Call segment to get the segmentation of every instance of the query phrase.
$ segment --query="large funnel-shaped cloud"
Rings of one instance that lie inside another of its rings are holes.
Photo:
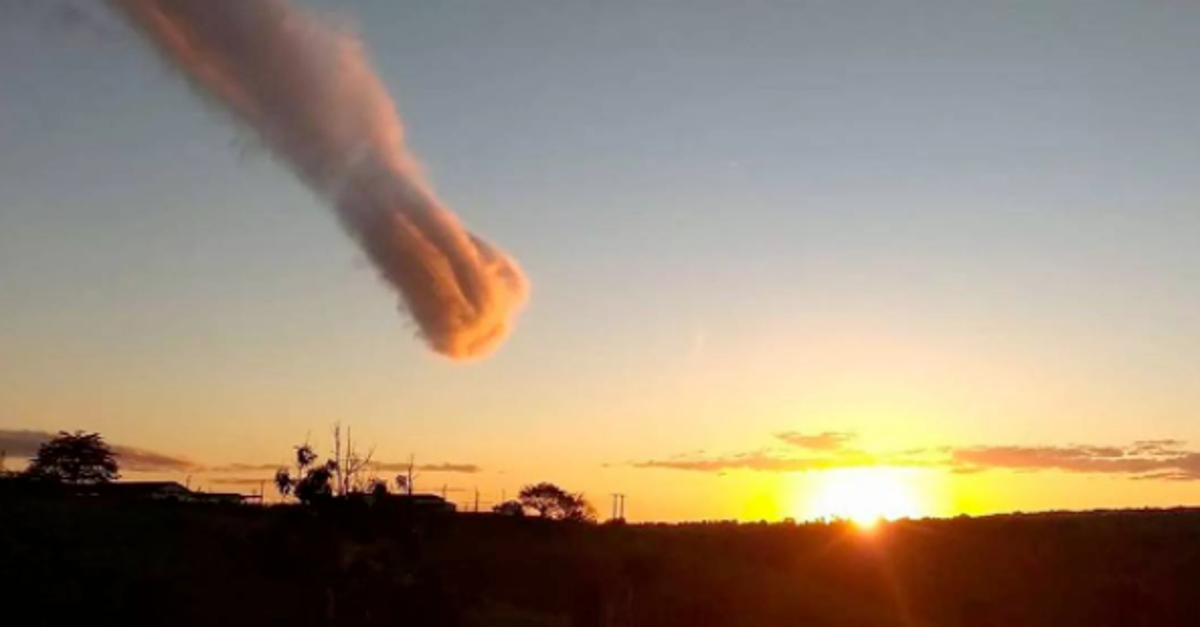
[[[371,67],[358,40],[283,0],[108,0],[127,15],[198,88],[245,123],[313,189],[331,202],[347,231],[358,240],[384,278],[397,289],[431,348],[456,360],[485,355],[503,340],[528,293],[528,283],[516,263],[501,251],[466,231],[456,218],[437,198],[403,143],[403,128],[391,98]]]

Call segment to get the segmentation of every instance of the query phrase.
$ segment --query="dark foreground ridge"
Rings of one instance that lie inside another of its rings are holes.
[[[868,535],[842,524],[787,524],[591,525],[485,515],[454,515],[339,501],[320,509],[164,502],[114,503],[92,499],[19,499],[0,502],[0,588],[6,621],[23,625],[85,624],[234,626],[381,625],[580,627],[831,626],[1067,626],[1194,625],[1200,613],[1200,512],[1188,510],[1011,516],[891,523]]]

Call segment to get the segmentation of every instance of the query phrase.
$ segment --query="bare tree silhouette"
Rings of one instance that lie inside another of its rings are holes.
[[[360,455],[353,445],[351,427],[346,427],[346,443],[344,449],[342,445],[342,426],[340,422],[333,426],[334,450],[331,468],[335,494],[340,497],[353,493],[364,492],[370,487],[371,479],[365,476],[365,471],[369,468],[374,452],[374,446],[364,455]]]

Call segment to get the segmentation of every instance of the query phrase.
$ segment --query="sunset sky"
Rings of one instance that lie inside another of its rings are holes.
[[[359,33],[405,119],[409,141],[442,197],[469,226],[512,253],[532,281],[532,294],[510,339],[489,359],[464,365],[429,353],[383,283],[324,206],[245,131],[203,101],[100,2],[46,2],[82,13],[21,8],[29,3],[0,0],[0,444],[13,468],[44,431],[98,430],[146,468],[125,478],[171,477],[213,490],[254,490],[306,435],[324,452],[339,419],[380,461],[425,463],[417,488],[492,502],[538,479],[587,493],[605,515],[610,492],[626,493],[628,515],[637,520],[809,518],[838,512],[830,494],[890,486],[917,505],[901,515],[1200,504],[1200,20],[1200,2],[880,0],[304,1]]]

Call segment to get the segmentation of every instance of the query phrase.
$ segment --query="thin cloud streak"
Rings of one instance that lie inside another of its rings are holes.
[[[484,470],[476,464],[466,463],[458,463],[444,462],[446,463],[422,464],[417,464],[412,467],[414,471],[438,473],[478,474]],[[373,462],[367,466],[371,470],[385,472],[396,472],[407,471],[409,467],[409,462]]]
[[[117,456],[121,470],[129,472],[180,472],[202,470],[201,466],[188,459],[178,456],[137,447],[114,444],[110,444],[112,450]],[[10,457],[28,459],[36,456],[39,445],[53,438],[58,434],[37,430],[0,430],[0,450]]]
[[[857,434],[846,432],[826,432],[814,435],[809,435],[793,431],[776,434],[776,438],[790,445],[811,450],[826,451],[841,450],[857,438]]]
[[[193,462],[184,458],[139,448],[118,445],[112,447],[114,452],[123,471],[142,472],[179,472],[199,470],[201,467]]]
[[[431,464],[418,466],[417,469],[426,472],[438,472],[468,474],[476,474],[483,471],[479,466],[472,464],[446,463],[441,464]]]
[[[274,472],[280,468],[285,467],[285,464],[271,463],[233,463],[229,464],[204,468],[205,472],[220,473],[231,473],[246,472],[265,471]]]
[[[288,463],[252,462],[237,462],[215,465],[204,465],[182,457],[138,447],[109,443],[116,456],[122,472],[145,473],[178,473],[185,472],[203,475],[241,474],[248,475],[262,472],[264,477],[212,478],[213,483],[239,479],[256,483],[262,480],[269,480],[278,469],[288,467]],[[35,456],[40,445],[58,434],[37,430],[12,430],[0,429],[0,450],[10,459],[26,460]],[[469,474],[478,474],[484,471],[478,464],[461,462],[440,462],[414,465],[413,470],[424,473]],[[409,462],[373,462],[368,465],[368,470],[374,472],[400,472],[409,470]]]
[[[203,468],[203,472],[216,473],[236,473],[265,471],[274,472],[278,469],[288,467],[287,463],[231,463],[222,465]],[[437,473],[447,473],[476,474],[484,471],[478,464],[446,462],[429,464],[417,464],[412,467],[414,471]],[[407,471],[409,467],[409,462],[382,462],[372,461],[365,466],[367,470],[375,472],[394,472]]]
[[[1170,476],[1176,480],[1200,480],[1200,453],[1173,448],[1167,449],[1157,446],[1152,448],[1140,447],[1136,443],[1127,447],[1102,447],[1081,445],[1067,446],[985,446],[955,449],[951,452],[952,464],[969,469],[992,470],[999,469],[1036,472],[1050,470],[1074,473],[1099,474]],[[1179,444],[1172,440],[1172,446]]]
[[[778,473],[801,472],[838,468],[876,465],[873,458],[864,457],[856,461],[843,458],[804,458],[782,457],[770,452],[758,452],[713,458],[690,458],[659,460],[652,460],[634,463],[633,467],[642,469],[655,468],[710,473],[722,473],[739,470]]]
[[[253,477],[221,477],[209,479],[208,482],[216,485],[239,486],[259,486],[263,484],[272,484],[271,478]]]
[[[53,438],[55,434],[43,431],[25,430],[0,430],[0,451],[4,451],[9,457],[24,458],[33,457],[41,444]]]
[[[889,452],[869,452],[847,447],[858,438],[854,433],[829,432],[815,435],[786,432],[775,437],[791,447],[785,450],[763,450],[746,453],[711,456],[697,455],[633,462],[632,467],[644,469],[662,469],[721,474],[732,471],[787,473],[874,466],[939,468],[957,474],[973,474],[992,471],[1055,472],[1123,476],[1138,480],[1189,481],[1200,480],[1200,452],[1185,449],[1186,442],[1173,439],[1143,440],[1124,446],[1069,445],[1059,446],[1022,446],[1018,445],[948,446]],[[798,455],[790,449],[802,449],[804,454]]]

